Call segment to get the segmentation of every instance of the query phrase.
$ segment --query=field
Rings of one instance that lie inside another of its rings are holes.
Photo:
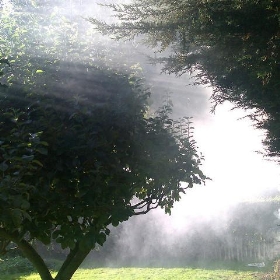
[[[192,280],[209,280],[207,279],[216,280],[256,280],[263,279],[262,277],[263,273],[259,272],[249,271],[225,270],[214,270],[183,268],[98,268],[94,269],[79,269],[74,276],[73,280],[125,280],[167,280],[171,279]],[[0,280],[40,280],[39,276],[35,274],[24,275],[17,274],[12,275],[0,275]]]

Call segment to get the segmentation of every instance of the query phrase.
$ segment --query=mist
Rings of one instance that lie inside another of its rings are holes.
[[[106,8],[97,5],[97,1],[72,1],[67,5],[54,3],[53,7],[46,12],[43,5],[37,12],[53,14],[66,17],[69,22],[69,31],[73,28],[82,43],[89,43],[85,57],[98,64],[101,57],[107,57],[108,63],[113,68],[126,70],[126,66],[138,65],[147,86],[151,88],[150,106],[152,111],[160,107],[167,97],[173,104],[173,118],[177,119],[184,116],[192,117],[194,136],[200,151],[204,156],[203,170],[211,179],[204,185],[189,189],[179,202],[175,205],[171,216],[166,215],[162,209],[157,209],[143,216],[136,216],[112,229],[109,237],[103,248],[99,248],[91,253],[86,262],[88,266],[102,265],[107,266],[198,266],[214,260],[218,263],[224,261],[234,261],[243,262],[245,267],[249,262],[267,262],[273,260],[279,253],[278,247],[279,201],[271,199],[279,196],[279,168],[276,162],[266,160],[262,154],[262,142],[265,132],[254,129],[252,121],[244,117],[249,113],[239,109],[232,110],[232,104],[224,104],[217,107],[215,113],[210,113],[212,104],[210,100],[211,88],[190,85],[192,78],[186,74],[179,77],[162,73],[161,66],[151,64],[147,56],[154,56],[154,50],[150,51],[139,42],[117,42],[109,38],[105,38],[96,33],[85,18],[92,15],[110,22],[113,18]],[[81,91],[85,88],[84,83],[88,83],[87,91],[93,83],[82,75],[87,67],[77,67],[85,61],[79,61],[79,46],[70,46],[76,51],[71,56],[63,50],[55,55],[65,63],[65,71],[61,79],[65,79],[64,91]],[[44,43],[45,51],[33,49],[31,54],[37,56],[53,57],[50,50],[54,41],[46,41]],[[111,56],[111,49],[119,53],[119,57]],[[101,1],[106,4],[117,1]],[[64,34],[68,45],[68,34]],[[48,32],[50,27],[46,27],[44,32]],[[75,77],[83,77],[79,82]],[[38,34],[34,32],[34,41]],[[9,1],[2,2],[9,6]],[[14,65],[15,75],[17,70]]]

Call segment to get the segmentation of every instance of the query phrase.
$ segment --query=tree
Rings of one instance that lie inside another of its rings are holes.
[[[145,1],[135,0],[132,4],[120,5],[106,5],[114,11],[119,22],[111,24],[92,18],[90,20],[102,34],[112,34],[118,39],[133,39],[137,37],[144,38],[144,42],[153,48],[157,47],[160,53],[166,50],[171,52],[168,57],[162,57],[157,60],[164,64],[164,71],[179,74],[188,72],[197,78],[197,84],[211,85],[213,89],[212,100],[215,106],[229,100],[237,107],[251,110],[249,115],[256,122],[256,126],[267,131],[265,143],[269,156],[280,156],[280,133],[278,128],[280,123],[279,110],[280,101],[278,92],[280,75],[279,58],[280,49],[279,38],[280,2],[275,0],[270,1],[262,0],[238,1],[217,0],[203,1],[186,0],[166,1]]]
[[[61,244],[62,248],[70,248],[70,252],[55,279],[65,280],[70,278],[96,243],[103,245],[109,232],[108,225],[114,226],[134,215],[144,214],[155,208],[162,207],[168,214],[174,203],[186,189],[202,182],[206,179],[199,168],[201,157],[197,154],[195,144],[189,132],[181,123],[177,125],[168,118],[168,107],[164,107],[155,117],[145,117],[147,94],[143,91],[136,78],[99,70],[92,69],[92,90],[91,95],[45,96],[21,92],[17,87],[11,87],[1,94],[1,138],[0,147],[1,153],[0,214],[0,236],[2,240],[14,242],[34,265],[43,280],[53,279],[43,261],[31,245],[31,240],[36,239],[46,244],[50,243],[52,239]]]
[[[36,5],[36,1],[32,1],[31,6],[14,6],[21,11],[5,11],[0,15],[1,23],[1,56],[11,64],[12,69],[4,62],[1,80],[4,86],[0,88],[0,169],[1,173],[0,190],[0,247],[3,254],[8,248],[9,242],[13,242],[34,265],[43,280],[53,279],[44,261],[32,245],[33,239],[45,243],[56,242],[69,249],[69,253],[55,279],[60,280],[69,280],[95,244],[103,245],[109,232],[108,226],[116,225],[134,215],[144,214],[159,206],[169,213],[175,201],[179,200],[185,189],[204,182],[206,178],[200,169],[201,159],[192,136],[189,120],[174,122],[169,118],[170,108],[167,103],[153,116],[148,111],[147,103],[148,93],[137,76],[127,69],[125,74],[108,62],[108,55],[96,62],[96,49],[89,51],[88,41],[81,37],[77,26],[66,18],[61,18],[51,10],[45,17]],[[67,30],[71,30],[71,36],[64,37]],[[40,36],[40,44],[35,43],[36,36]],[[58,31],[57,26],[64,27]],[[30,13],[29,7],[35,13]]]

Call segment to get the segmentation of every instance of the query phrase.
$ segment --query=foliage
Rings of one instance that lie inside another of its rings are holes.
[[[137,36],[144,39],[145,43],[154,48],[157,47],[160,52],[167,50],[171,53],[169,57],[162,57],[157,60],[165,64],[164,70],[180,75],[185,72],[189,72],[196,77],[198,84],[211,85],[214,91],[212,97],[215,106],[225,101],[229,101],[242,108],[251,109],[250,117],[256,121],[257,127],[265,129],[267,133],[267,137],[264,143],[267,147],[269,156],[276,156],[280,154],[279,113],[280,100],[278,91],[279,87],[280,69],[279,65],[280,41],[279,29],[280,17],[280,6],[279,1],[254,0],[246,1],[235,0],[231,1],[220,0],[200,1],[189,0],[163,1],[146,1],[135,0],[132,4],[116,5],[112,4],[106,5],[114,11],[119,22],[110,24],[94,19],[89,19],[102,34],[112,34],[117,38],[133,39]]]
[[[35,238],[47,244],[53,239],[74,251],[79,250],[87,252],[94,247],[96,242],[102,245],[110,231],[106,227],[111,224],[115,226],[133,215],[143,214],[159,206],[169,213],[175,201],[180,200],[180,194],[187,188],[204,181],[205,177],[199,169],[200,158],[196,151],[195,143],[181,124],[176,125],[169,119],[165,108],[154,117],[144,118],[146,94],[142,92],[136,79],[116,74],[97,73],[92,78],[94,87],[91,96],[67,96],[56,97],[22,93],[16,88],[11,87],[1,95],[1,163],[2,178],[1,183],[1,227],[7,234],[11,233],[10,240],[18,244],[23,237],[28,233],[27,239]],[[188,183],[184,187],[181,182]],[[7,236],[0,233],[7,240]]]
[[[22,273],[33,272],[34,270],[34,268],[30,261],[25,258],[24,258],[20,256],[16,256],[18,257],[4,259],[0,259],[0,273],[3,274],[9,274]]]
[[[129,61],[128,56],[129,50],[124,51],[120,48],[118,43],[114,44],[110,43],[110,48],[105,40],[101,39],[92,28],[92,26],[79,16],[74,16],[69,11],[71,6],[75,5],[72,0],[69,5],[69,1],[47,1],[27,0],[22,2],[13,0],[14,5],[6,7],[0,12],[0,77],[2,75],[1,82],[6,85],[16,84],[28,90],[36,90],[37,93],[52,93],[68,81],[72,79],[78,72],[87,71],[87,67],[91,67],[103,64],[109,69],[128,71],[130,66],[135,65],[135,61]],[[90,10],[90,5],[85,6]],[[127,63],[127,67],[123,66]]]
[[[17,230],[24,233],[28,231],[31,235],[46,243],[50,241],[52,229],[66,222],[68,227],[58,228],[52,236],[64,246],[74,248],[76,240],[87,233],[96,233],[95,240],[89,240],[85,246],[92,247],[96,241],[103,244],[105,236],[103,232],[105,226],[111,223],[116,225],[133,214],[145,213],[158,206],[163,207],[168,212],[185,188],[179,182],[184,181],[188,183],[187,188],[206,179],[199,169],[200,159],[196,152],[195,142],[191,139],[191,135],[185,134],[182,124],[176,126],[167,116],[168,107],[162,109],[156,117],[144,118],[146,93],[142,93],[137,80],[133,77],[128,80],[125,76],[100,73],[93,74],[92,83],[99,91],[93,90],[91,97],[67,96],[57,97],[20,94],[19,90],[12,87],[1,96],[1,144],[2,156],[1,169],[2,173],[1,188],[2,192],[1,215],[2,226],[12,231]]]
[[[28,273],[35,272],[34,266],[32,264],[27,258],[22,256],[23,255],[18,253],[15,255],[16,254],[11,254],[10,251],[7,254],[0,259],[0,273],[5,275],[6,278],[8,275]],[[46,258],[45,261],[46,264],[50,270],[55,271],[59,270],[60,267],[62,262],[56,259],[48,258]]]
[[[57,8],[44,1],[44,13],[43,13],[38,1],[25,1],[21,3],[15,0],[15,4],[4,8],[0,16],[1,27],[0,32],[0,57],[7,58],[11,66],[9,69],[6,64],[2,64],[2,71],[4,75],[1,81],[9,85],[17,83],[23,86],[27,89],[34,88],[38,91],[46,92],[50,87],[48,83],[57,79],[55,71],[59,71],[61,61],[66,60],[73,63],[81,60],[77,51],[80,47],[86,53],[91,46],[89,43],[86,48],[82,35],[77,32],[78,27],[76,22],[72,22]],[[51,73],[47,73],[50,68],[53,69]],[[90,59],[84,55],[83,59]]]
[[[0,33],[2,57],[6,56],[11,67],[5,62],[3,66],[2,82],[9,86],[1,88],[0,95],[0,225],[1,249],[4,254],[10,241],[16,244],[23,253],[34,265],[44,280],[53,279],[43,260],[32,245],[34,239],[49,245],[52,240],[71,250],[55,279],[64,280],[70,279],[89,252],[97,244],[103,245],[109,232],[108,225],[116,225],[134,215],[144,214],[155,208],[162,207],[169,214],[174,203],[187,188],[203,182],[206,178],[200,169],[201,157],[197,152],[196,144],[192,137],[189,120],[174,122],[169,117],[170,107],[165,105],[153,116],[147,114],[147,100],[149,93],[144,87],[141,80],[132,72],[123,73],[105,61],[102,67],[93,58],[94,52],[87,52],[88,47],[73,24],[58,16],[47,6],[45,17],[40,11],[36,1],[31,1],[29,6],[16,6],[10,10],[6,10],[0,15],[2,26]],[[84,50],[85,56],[79,57]]]

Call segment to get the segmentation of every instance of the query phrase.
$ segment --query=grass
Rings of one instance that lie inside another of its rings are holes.
[[[80,269],[74,274],[73,280],[89,280],[93,279],[98,280],[168,280],[174,279],[183,280],[249,280],[254,280],[261,279],[263,274],[259,272],[246,271],[228,270],[215,270],[183,268],[96,268],[94,269]],[[17,274],[11,275],[0,275],[0,280],[40,280],[40,277],[36,274],[23,275]]]

